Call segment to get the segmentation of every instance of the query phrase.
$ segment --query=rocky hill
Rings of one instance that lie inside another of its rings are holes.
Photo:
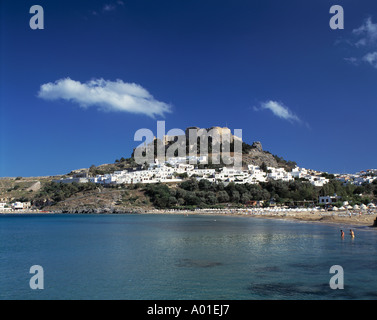
[[[135,149],[130,158],[119,158],[113,163],[74,170],[63,176],[27,178],[6,178],[0,179],[0,202],[10,203],[15,201],[30,202],[36,206],[50,210],[58,210],[62,212],[94,212],[106,210],[110,212],[125,211],[135,208],[152,208],[150,200],[141,191],[130,186],[124,187],[106,188],[93,184],[88,184],[88,186],[67,184],[58,188],[52,181],[58,179],[71,176],[78,177],[83,177],[107,174],[116,171],[141,169],[143,166],[136,163],[134,156]],[[261,142],[256,141],[251,144],[244,142],[238,137],[231,134],[228,128],[213,127],[203,130],[197,127],[186,128],[185,136],[170,137],[166,136],[161,140],[156,139],[147,146],[151,147],[161,143],[166,150],[174,143],[180,142],[185,147],[186,155],[191,154],[196,145],[190,145],[189,133],[190,129],[196,132],[209,132],[214,129],[219,132],[220,136],[208,136],[208,155],[210,160],[208,165],[203,164],[199,167],[223,167],[223,163],[213,166],[211,160],[215,155],[222,157],[222,143],[227,140],[230,146],[230,155],[234,156],[235,142],[242,146],[242,163],[245,168],[250,164],[265,167],[283,167],[289,171],[297,164],[292,161],[287,161],[263,149]],[[199,156],[200,152],[200,143],[197,143],[196,147]],[[220,154],[216,153],[220,149]]]
[[[253,142],[251,145],[245,142],[240,138],[232,134],[230,129],[226,127],[222,128],[218,127],[205,128],[193,127],[186,128],[184,136],[164,136],[163,139],[154,138],[153,142],[139,148],[150,153],[154,154],[154,158],[157,158],[157,148],[162,145],[167,155],[168,149],[172,146],[186,150],[185,155],[187,156],[192,154],[196,150],[197,155],[200,155],[200,138],[208,139],[207,151],[210,161],[216,157],[222,160],[222,144],[226,141],[230,146],[231,156],[234,156],[235,142],[239,142],[239,145],[242,145],[242,158],[243,166],[251,165],[270,167],[284,167],[288,172],[297,165],[295,161],[287,161],[280,157],[272,154],[268,151],[263,150],[261,142],[257,141]],[[196,134],[198,138],[196,146],[192,144],[190,138],[190,132]],[[144,151],[135,148],[130,158],[134,160],[135,155],[139,150],[139,154]],[[174,155],[178,157],[178,152]]]
[[[247,144],[245,144],[246,149],[243,153],[242,158],[244,163],[247,164],[251,164],[255,165],[260,166],[264,163],[267,167],[279,167],[279,164],[275,157],[270,153],[263,150],[262,145],[260,142],[254,142],[249,149]]]
[[[282,167],[287,171],[291,171],[297,164],[297,162],[284,160],[283,158],[272,154],[268,151],[263,150],[261,142],[258,141],[253,143],[251,146],[243,142],[243,152],[242,159],[245,164],[251,164],[255,165],[260,166],[264,165],[268,167]]]

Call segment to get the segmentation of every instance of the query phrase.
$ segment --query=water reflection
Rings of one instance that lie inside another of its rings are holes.
[[[223,263],[215,261],[205,260],[199,260],[184,258],[186,259],[179,259],[179,260],[176,264],[177,267],[186,267],[203,268],[207,268],[219,266],[223,265]]]
[[[357,234],[353,240],[346,236],[342,241],[339,236],[339,227],[239,217],[222,217],[158,215],[126,215],[122,216],[66,216],[6,219],[2,220],[0,239],[2,246],[2,259],[7,262],[0,265],[5,298],[35,298],[34,292],[14,281],[16,274],[25,275],[21,283],[29,275],[25,272],[31,264],[40,263],[47,271],[49,287],[39,297],[43,299],[55,298],[144,299],[353,299],[375,299],[377,295],[375,271],[377,267],[377,235],[375,231],[357,229]],[[331,290],[328,283],[330,279],[329,268],[335,264],[343,266],[345,273],[345,290]]]

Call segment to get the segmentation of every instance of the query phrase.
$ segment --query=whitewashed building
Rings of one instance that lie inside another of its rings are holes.
[[[228,182],[256,184],[270,180],[292,181],[295,177],[308,179],[314,186],[322,186],[330,181],[316,174],[312,176],[307,169],[295,167],[292,172],[288,172],[283,168],[268,167],[268,173],[264,172],[259,166],[248,165],[247,171],[232,167],[226,167],[220,168],[218,173],[215,169],[200,169],[194,168],[194,165],[183,162],[183,158],[174,162],[171,158],[168,162],[162,163],[157,160],[150,164],[146,170],[132,170],[116,171],[112,174],[98,175],[96,177],[84,178],[69,178],[55,181],[58,182],[69,183],[76,182],[81,183],[90,182],[102,184],[126,184],[147,183],[170,182],[179,182],[183,180],[176,178],[177,174],[187,173],[189,177],[195,176],[198,180],[202,179],[206,179],[212,182]],[[203,158],[195,157],[198,161]]]
[[[270,171],[267,175],[268,178],[272,180],[279,180],[287,182],[294,180],[294,179],[291,173],[287,172],[284,168],[280,168],[268,167],[268,171]]]
[[[341,199],[341,197],[336,195],[335,193],[333,196],[323,196],[319,197],[319,204],[331,204],[336,202],[340,200],[338,199]]]

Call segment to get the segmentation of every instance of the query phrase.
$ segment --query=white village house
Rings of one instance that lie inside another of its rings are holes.
[[[329,204],[335,203],[341,199],[341,197],[336,195],[335,193],[333,196],[320,196],[319,199],[319,204],[326,204],[331,205]]]
[[[133,170],[115,171],[114,173],[85,178],[71,178],[56,180],[56,182],[69,183],[75,182],[80,183],[84,183],[89,182],[101,184],[125,184],[148,183],[171,182],[180,182],[183,180],[178,175],[186,173],[188,177],[194,177],[199,180],[206,179],[212,182],[221,182],[226,183],[233,182],[239,184],[256,184],[270,180],[292,181],[296,178],[305,178],[312,184],[316,186],[324,186],[329,180],[322,177],[317,174],[312,175],[311,171],[304,168],[295,167],[292,172],[288,172],[283,168],[268,167],[266,173],[258,166],[252,165],[248,165],[247,170],[243,170],[239,168],[223,167],[218,170],[212,169],[198,169],[192,164],[187,163],[188,160],[199,163],[203,160],[203,157],[196,157],[194,160],[192,157],[180,158],[176,158],[169,158],[165,163],[160,163],[157,158],[153,163],[149,164],[145,170]]]

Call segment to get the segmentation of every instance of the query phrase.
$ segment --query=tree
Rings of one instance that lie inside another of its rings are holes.
[[[248,187],[244,184],[236,184],[236,190],[241,194],[242,194],[248,191],[247,188]]]
[[[225,189],[228,193],[229,195],[233,194],[231,193],[236,190],[236,184],[234,182],[230,182],[225,188]]]
[[[250,145],[244,142],[242,142],[242,153],[245,154],[250,153],[248,152],[254,148]]]
[[[166,185],[159,183],[158,184],[152,185],[148,185],[145,192],[150,198],[151,201],[156,207],[161,208],[165,208],[169,207],[169,198],[171,197],[169,187]]]
[[[95,165],[94,164],[90,166],[89,170],[89,174],[93,176],[94,175],[96,175],[97,171],[96,173],[97,170]]]
[[[168,203],[169,207],[175,206],[176,205],[178,201],[177,200],[174,196],[170,196],[168,200]]]
[[[228,193],[225,191],[220,191],[217,196],[218,201],[221,203],[229,202],[229,198],[230,200]]]
[[[183,189],[178,188],[177,190],[176,188],[176,195],[175,193],[176,198],[185,198],[187,191]]]
[[[335,178],[334,174],[329,174],[324,172],[324,173],[321,174],[321,178],[322,177],[329,179],[335,179]]]
[[[222,183],[224,182],[219,182],[216,187],[216,190],[219,191],[223,191],[225,188],[224,184]]]
[[[265,172],[267,172],[268,168],[267,170],[267,166],[265,162],[263,162],[260,166],[260,170],[261,170]]]
[[[155,200],[153,202],[154,205],[159,208],[164,209],[169,207],[169,198],[171,197],[165,196],[161,196],[157,195],[155,198]]]
[[[231,197],[232,202],[239,203],[240,199],[240,193],[236,190],[234,190],[233,192],[232,190]]]
[[[240,200],[241,202],[241,203],[245,204],[251,200],[251,197],[249,193],[247,192],[248,193],[243,193]]]
[[[217,203],[217,198],[215,192],[211,191],[208,191],[206,194],[206,203],[212,205]]]
[[[180,184],[179,187],[185,190],[190,191],[194,191],[198,190],[198,183],[196,179],[192,179],[185,181]]]
[[[182,179],[183,179],[183,180],[188,178],[188,176],[187,172],[183,172],[185,173],[177,174],[176,175],[176,176]]]
[[[188,205],[200,205],[201,203],[201,199],[198,197],[197,197],[195,193],[191,191],[188,191],[185,198],[185,204]]]
[[[199,190],[206,191],[210,190],[211,188],[212,190],[212,186],[211,182],[206,179],[201,179],[203,180],[200,180],[198,184]]]

